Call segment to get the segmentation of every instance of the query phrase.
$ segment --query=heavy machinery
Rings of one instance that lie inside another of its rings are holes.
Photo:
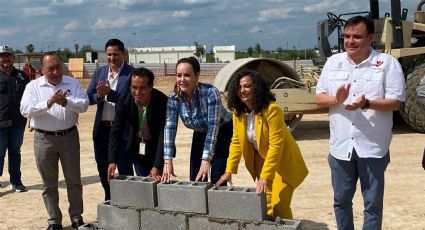
[[[368,16],[375,22],[375,30],[373,42],[374,49],[390,54],[398,59],[404,70],[406,81],[406,101],[401,105],[400,113],[405,122],[416,131],[425,132],[425,111],[416,101],[416,89],[421,79],[425,74],[425,14],[421,9],[425,0],[420,1],[414,14],[414,22],[407,21],[408,9],[401,9],[400,0],[391,0],[391,13],[385,13],[384,17],[379,18],[379,0],[370,0],[370,11],[345,13],[337,15],[333,13],[327,13],[328,19],[320,21],[317,26],[318,36],[317,36],[320,58],[313,60],[316,66],[323,67],[327,57],[332,55],[328,37],[337,29],[338,47],[342,47],[344,19],[356,15]],[[285,120],[289,128],[293,131],[303,114],[327,112],[322,108],[317,107],[314,103],[314,90],[309,82],[302,81],[303,77],[298,75],[292,68],[276,60],[260,58],[256,59],[250,58],[236,60],[223,68],[218,74],[214,83],[224,95],[227,90],[228,83],[239,71],[247,69],[256,70],[263,75],[277,97],[278,102],[286,112]]]

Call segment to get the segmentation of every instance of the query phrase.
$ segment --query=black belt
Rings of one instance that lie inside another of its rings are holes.
[[[112,127],[113,123],[113,121],[102,120],[102,122],[105,126]]]
[[[35,129],[37,132],[42,133],[46,135],[63,136],[64,136],[75,129],[76,129],[76,126],[75,125],[70,128],[65,130],[51,131],[47,131],[39,129]]]

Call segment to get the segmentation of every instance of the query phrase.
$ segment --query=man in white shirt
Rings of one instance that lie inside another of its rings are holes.
[[[389,147],[392,137],[392,112],[400,108],[400,103],[405,100],[405,87],[403,71],[398,61],[392,56],[377,52],[371,48],[374,26],[372,21],[362,16],[355,16],[347,21],[344,27],[344,47],[346,52],[331,56],[324,67],[316,89],[316,103],[320,106],[329,107],[330,133],[330,152],[328,159],[331,171],[334,194],[334,208],[338,229],[354,229],[352,206],[352,201],[356,188],[357,181],[359,178],[364,201],[364,220],[363,229],[382,229],[382,223],[384,186],[384,173],[390,160],[389,153]]]
[[[58,55],[52,52],[48,52],[41,57],[43,76],[29,83],[25,89],[21,102],[20,111],[24,117],[31,118],[30,124],[31,128],[35,129],[34,136],[34,151],[37,167],[43,181],[43,191],[42,196],[49,216],[48,223],[48,230],[53,230],[62,229],[62,215],[59,205],[58,180],[58,163],[60,159],[67,188],[69,205],[69,214],[71,219],[72,227],[75,229],[84,224],[82,217],[83,209],[82,188],[80,166],[80,147],[78,131],[76,125],[78,122],[79,113],[85,112],[88,108],[89,102],[87,95],[81,85],[79,81],[71,77],[63,75],[62,64]]]

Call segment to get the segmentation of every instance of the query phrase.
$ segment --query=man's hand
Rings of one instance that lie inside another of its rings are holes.
[[[342,104],[348,97],[349,93],[349,92],[351,85],[352,84],[348,83],[344,85],[341,85],[337,90],[335,98],[336,105]]]
[[[161,170],[155,167],[153,167],[150,172],[150,177],[151,177],[156,181],[158,182],[161,181],[161,172],[162,174]]]
[[[64,91],[60,89],[61,90],[56,91],[52,96],[47,102],[48,109],[49,108],[51,108],[55,103],[60,105],[64,107],[66,106],[67,102],[66,96],[68,95],[68,91]]]
[[[217,187],[226,182],[229,182],[230,185],[232,185],[231,177],[231,173],[225,172],[227,173],[224,173],[216,183],[215,186],[217,186]]]
[[[364,94],[360,96],[351,104],[349,104],[345,105],[345,109],[351,111],[353,111],[363,107],[366,103],[366,99]]]
[[[106,81],[105,85],[104,86],[102,81],[99,81],[96,87],[97,92],[99,100],[100,99],[102,99],[110,93],[110,86],[109,81]]]
[[[110,163],[108,167],[107,173],[108,177],[108,182],[112,179],[114,179],[114,175],[116,168],[116,164],[114,163]]]
[[[210,162],[206,160],[202,160],[201,164],[200,169],[195,180],[196,181],[204,181],[208,178],[210,170]]]

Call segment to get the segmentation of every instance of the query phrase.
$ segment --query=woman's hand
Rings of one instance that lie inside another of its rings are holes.
[[[257,194],[264,193],[266,192],[267,180],[265,179],[261,179],[261,178],[257,181],[256,192]]]
[[[116,164],[114,163],[110,163],[107,170],[108,179],[108,183],[111,179],[114,179],[114,175],[116,167]]]
[[[162,183],[169,183],[171,179],[172,176],[175,176],[174,173],[173,165],[172,160],[165,160],[164,163],[163,172],[161,180]]]
[[[195,180],[196,181],[205,181],[208,177],[210,173],[209,174],[210,168],[210,162],[206,160],[202,160],[201,164],[200,169]]]
[[[231,173],[225,172],[227,173],[224,173],[216,183],[215,186],[217,186],[217,187],[226,182],[229,182],[230,185],[232,185],[231,178]]]

